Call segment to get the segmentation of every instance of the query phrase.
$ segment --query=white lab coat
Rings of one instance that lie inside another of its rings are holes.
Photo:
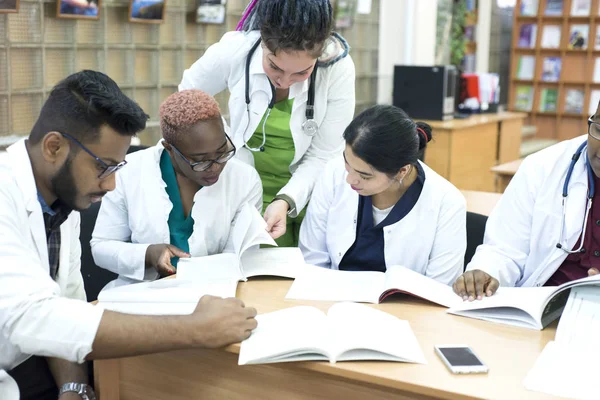
[[[107,288],[129,283],[157,279],[159,273],[153,268],[145,268],[145,256],[147,247],[152,244],[170,243],[170,235],[168,225],[168,218],[173,206],[165,190],[166,184],[163,180],[160,168],[160,158],[164,148],[160,141],[156,146],[127,155],[128,165],[117,173],[116,189],[104,197],[93,233],[91,243],[91,251],[97,265],[118,274],[120,278],[108,284]],[[218,180],[214,185],[203,188],[195,194],[191,214],[194,220],[193,232],[189,240],[190,254],[196,257],[222,253],[232,250],[230,240],[230,233],[237,214],[243,205],[248,202],[256,207],[260,212],[262,208],[262,185],[256,170],[235,158],[227,163]]]
[[[420,163],[424,170],[426,179],[420,196],[414,208],[401,220],[384,228],[384,255],[386,266],[401,265],[446,284],[450,284],[463,272],[464,258],[466,247],[466,202],[459,190],[424,164]],[[307,263],[327,268],[338,269],[342,258],[355,241],[359,196],[346,182],[347,174],[342,157],[329,163],[316,186],[300,231],[299,246]]]
[[[352,59],[349,55],[330,66],[318,68],[315,86],[315,100],[314,117],[319,126],[319,132],[313,137],[306,135],[301,128],[306,119],[305,115],[309,84],[309,80],[291,85],[288,97],[294,98],[290,126],[296,153],[290,166],[292,177],[279,193],[290,196],[296,202],[296,213],[291,213],[293,218],[306,206],[317,178],[327,162],[341,154],[343,147],[342,133],[353,118],[355,103],[355,71]],[[246,162],[253,164],[253,157],[251,152],[243,146],[253,135],[267,108],[272,95],[268,79],[262,66],[262,46],[257,48],[252,58],[249,69],[250,83],[250,120],[248,116],[245,100],[245,72],[246,58],[252,46],[260,36],[258,30],[249,33],[235,32],[226,33],[220,41],[207,49],[203,56],[184,72],[179,90],[192,89],[199,89],[214,95],[228,89],[230,93],[229,108],[232,140],[238,149],[238,156]]]
[[[19,390],[17,384],[11,376],[6,373],[6,371],[0,369],[0,399],[5,400],[19,400],[20,396]]]
[[[586,139],[587,135],[562,142],[527,157],[523,162],[488,219],[483,244],[478,247],[474,256],[468,265],[467,270],[481,269],[499,280],[501,286],[542,286],[554,273],[566,258],[568,254],[555,246],[559,242],[562,213],[562,189],[571,158],[577,149]],[[581,234],[587,197],[588,181],[585,159],[587,149],[584,149],[582,155],[576,164],[569,183],[565,225],[566,248],[572,249]]]
[[[1,158],[0,165],[0,369],[10,370],[33,355],[57,357],[72,361],[83,362],[86,355],[91,352],[93,343],[102,315],[102,310],[86,302],[83,280],[80,270],[79,213],[74,211],[61,226],[60,262],[56,282],[50,278],[47,243],[42,210],[37,197],[37,190],[24,139],[9,147],[7,156]]]

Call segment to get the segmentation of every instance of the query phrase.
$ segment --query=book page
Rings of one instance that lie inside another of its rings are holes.
[[[451,287],[402,266],[392,266],[387,269],[386,274],[385,288],[386,292],[382,294],[380,301],[382,301],[395,290],[409,294],[432,302],[446,307],[450,307],[462,303],[462,299],[454,293]]]
[[[197,303],[200,298],[205,295],[211,295],[221,297],[235,297],[237,284],[237,281],[231,280],[227,281],[199,282],[194,282],[181,279],[163,279],[155,281],[121,286],[99,292],[98,302],[124,302],[147,303],[183,303],[188,302]]]
[[[253,246],[257,246],[263,244],[277,246],[275,242],[271,237],[266,230],[266,223],[258,211],[247,202],[237,215],[236,220],[231,233],[235,253],[241,256],[243,252]]]
[[[177,269],[176,280],[180,279],[193,282],[209,282],[227,280],[231,280],[238,281],[243,279],[240,269],[238,255],[231,253],[223,253],[214,255],[201,257],[181,258],[178,263]]]
[[[298,271],[298,273],[286,296],[287,299],[317,300],[324,301],[349,301],[373,303],[378,303],[379,297],[383,290],[385,283],[385,274],[381,272],[357,271],[345,271],[333,270],[310,265],[306,265]]]
[[[588,399],[597,399],[600,392],[600,381],[597,377],[597,361],[600,356],[600,352],[591,343],[587,343],[587,351],[574,351],[568,347],[552,340],[546,346],[536,361],[535,365],[528,373],[523,383],[526,388],[530,390],[567,398]]]
[[[568,300],[559,323],[555,338],[556,342],[574,351],[587,351],[591,343],[594,343],[600,335],[600,288],[593,286],[581,286],[572,289]]]
[[[408,322],[380,310],[364,305],[353,303],[339,303],[334,305],[329,309],[328,314],[331,330],[331,353],[336,356],[334,361],[355,360],[388,360],[412,362],[426,364],[426,360],[422,352],[419,344]]]
[[[243,253],[241,259],[242,272],[245,277],[262,276],[278,276],[290,278],[295,278],[297,271],[305,266],[305,262],[302,253],[299,248],[284,247],[280,248],[272,248],[250,249]]]
[[[541,316],[544,305],[546,301],[555,291],[556,287],[500,287],[496,293],[492,296],[470,302],[466,301],[456,305],[449,309],[448,313],[456,314],[469,317],[469,311],[478,309],[477,318],[495,322],[494,319],[496,308],[502,309],[502,315],[499,315],[503,321],[497,321],[507,323],[507,309],[511,308],[524,311],[526,314],[516,311],[513,319],[526,323],[531,329],[542,329],[541,322]],[[488,317],[483,317],[485,313]]]
[[[312,359],[321,359],[327,360],[325,345],[327,340],[327,318],[325,314],[315,307],[303,306],[298,306],[256,316],[258,325],[249,338],[242,342],[238,361],[239,365],[276,362],[296,361],[295,357],[310,354]]]

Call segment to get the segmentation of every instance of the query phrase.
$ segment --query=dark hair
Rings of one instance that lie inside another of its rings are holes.
[[[346,142],[351,147],[354,154],[377,170],[391,176],[396,175],[403,166],[417,163],[419,151],[425,148],[427,144],[432,138],[432,128],[424,122],[415,122],[400,108],[389,105],[377,105],[367,109],[361,113],[349,124],[343,135]]]
[[[32,144],[37,144],[49,132],[56,131],[69,134],[83,143],[90,143],[99,139],[99,128],[106,124],[122,135],[133,136],[145,128],[148,115],[141,109],[139,105],[125,95],[114,81],[103,73],[89,70],[84,70],[69,76],[57,84],[52,90],[41,110],[38,118],[30,133],[29,140]]]
[[[261,37],[268,49],[275,54],[279,50],[290,51],[307,51],[317,58],[321,55],[326,41],[330,36],[333,30],[333,11],[329,0],[258,0],[250,3],[240,22],[241,28],[245,31],[260,29]]]

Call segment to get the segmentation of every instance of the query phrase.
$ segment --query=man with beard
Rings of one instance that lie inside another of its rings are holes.
[[[127,315],[106,311],[87,303],[80,268],[79,211],[87,208],[115,188],[115,173],[126,164],[124,160],[132,136],[144,129],[148,117],[138,105],[122,93],[114,81],[100,72],[83,71],[66,78],[52,90],[28,138],[10,147],[0,163],[0,398],[7,400],[10,393],[3,391],[17,383],[22,399],[95,399],[93,391],[88,385],[86,360],[122,357],[192,347],[218,347],[245,339],[256,326],[255,311],[236,299],[220,299],[204,296],[192,315],[156,317]]]

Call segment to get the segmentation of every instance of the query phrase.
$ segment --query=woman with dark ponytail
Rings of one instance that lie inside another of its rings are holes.
[[[348,53],[349,47],[345,40],[333,30],[333,11],[329,0],[252,0],[245,11],[236,31],[227,33],[184,73],[179,89],[199,89],[213,95],[229,89],[230,136],[238,150],[237,156],[255,166],[262,180],[264,216],[271,236],[275,238],[280,246],[296,246],[303,210],[307,204],[316,181],[329,160],[340,155],[343,148],[342,133],[352,119],[355,105],[355,74],[354,65]]]
[[[300,233],[300,247],[307,263],[327,268],[344,270],[385,271],[388,266],[401,265],[446,284],[451,284],[462,273],[466,243],[466,206],[464,197],[454,186],[418,160],[418,155],[432,138],[432,130],[428,124],[411,120],[403,110],[390,105],[377,105],[366,110],[353,120],[344,132],[345,146],[343,157],[330,162],[316,185]]]

